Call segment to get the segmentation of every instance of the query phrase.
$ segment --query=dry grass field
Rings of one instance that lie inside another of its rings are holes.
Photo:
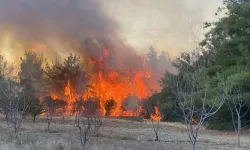
[[[104,119],[103,124],[100,128],[100,132],[98,136],[92,136],[91,135],[86,147],[87,150],[191,150],[190,145],[183,125],[178,123],[160,123],[160,128],[159,135],[160,141],[158,142],[154,141],[154,134],[151,122],[140,122],[128,120],[116,119]],[[38,118],[38,122],[34,123],[30,119],[26,119],[22,125],[21,130],[17,135],[12,135],[11,126],[4,121],[1,121],[0,126],[0,150],[81,150],[79,139],[78,129],[73,124],[72,118],[67,118],[66,124],[62,124],[60,118],[56,118],[54,122],[51,125],[51,130],[49,134],[47,130],[47,125],[42,118]],[[198,142],[198,150],[236,150],[236,137],[233,132],[231,133],[212,131],[202,129]],[[249,137],[246,132],[242,137],[242,150],[246,150],[250,149]]]

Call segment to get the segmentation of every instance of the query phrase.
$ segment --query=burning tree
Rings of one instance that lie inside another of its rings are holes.
[[[111,99],[110,99],[108,100],[107,100],[104,107],[106,112],[105,115],[107,116],[111,116],[112,115],[112,111],[114,111],[117,106],[116,107],[117,104],[115,100]]]
[[[52,90],[55,89],[59,89],[59,90],[65,87],[66,84],[67,86],[69,81],[70,83],[70,85],[74,87],[77,87],[80,76],[79,78],[79,74],[80,75],[79,71],[84,71],[83,65],[81,64],[80,57],[77,55],[73,55],[72,53],[66,58],[65,58],[63,62],[61,62],[57,60],[51,64],[49,64],[47,63],[46,67],[45,71],[46,70],[47,83],[52,86]],[[60,91],[54,91],[59,93],[61,92],[65,92],[62,90]],[[84,79],[86,74],[83,74],[85,75],[81,77]]]
[[[86,77],[85,69],[81,63],[80,58],[80,57],[76,55],[71,54],[62,62],[56,61],[51,65],[47,63],[46,68],[46,75],[47,83],[49,86],[47,88],[50,93],[48,91],[47,94],[57,99],[58,97],[63,98],[67,97],[67,106],[64,113],[67,114],[72,114],[72,106],[76,99],[82,96],[81,95],[76,93],[83,93],[81,92],[76,91],[77,88],[79,91],[79,87],[83,92],[84,90],[84,86],[82,85],[85,85]],[[80,84],[79,79],[83,80]],[[81,83],[84,82],[84,84]]]

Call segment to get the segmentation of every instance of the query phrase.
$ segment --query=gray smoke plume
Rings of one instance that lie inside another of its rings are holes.
[[[108,19],[102,11],[100,6],[92,0],[41,0],[0,0],[0,21],[3,26],[10,28],[19,36],[26,39],[31,40],[43,40],[44,37],[51,36],[66,37],[68,38],[77,39],[91,35],[102,35],[115,34],[116,28],[117,26],[115,22],[109,18]]]
[[[72,52],[76,52],[80,54],[84,57],[99,58],[102,54],[104,48],[108,49],[113,60],[109,60],[110,63],[109,67],[115,67],[114,65],[122,61],[124,67],[128,66],[138,67],[138,56],[136,56],[134,50],[123,43],[118,36],[117,31],[119,27],[115,21],[106,16],[99,3],[94,0],[0,0],[0,23],[2,31],[10,31],[14,37],[24,45],[27,50],[35,43],[46,45],[49,47],[49,52],[54,51],[61,54]]]

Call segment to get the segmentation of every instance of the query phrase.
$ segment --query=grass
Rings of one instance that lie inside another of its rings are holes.
[[[141,123],[136,121],[129,120],[109,119],[105,119],[98,135],[91,135],[86,147],[89,150],[162,150],[189,150],[190,146],[183,125],[179,123],[160,123],[160,130],[159,134],[160,142],[154,142],[154,133],[150,122],[145,122]],[[79,139],[78,129],[73,124],[73,118],[67,118],[66,124],[60,124],[60,117],[57,117],[51,125],[50,134],[47,130],[47,124],[43,120],[43,118],[38,118],[38,122],[33,123],[31,118],[26,119],[22,126],[21,131],[15,136],[6,122],[2,121],[0,123],[0,149],[3,150],[81,150]],[[229,136],[225,133],[219,134],[213,131],[213,132],[206,131],[199,136],[198,147],[199,150],[217,150],[222,149],[231,150],[235,150],[235,136]],[[242,140],[243,150],[250,149],[250,146],[248,141],[249,137],[243,135]]]

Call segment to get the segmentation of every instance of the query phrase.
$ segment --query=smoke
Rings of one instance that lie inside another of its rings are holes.
[[[7,53],[17,54],[21,51],[28,50],[45,53],[45,55],[58,53],[59,55],[64,56],[70,52],[74,52],[88,57],[98,58],[102,53],[102,49],[107,48],[115,56],[112,61],[116,58],[123,59],[123,64],[135,64],[130,66],[135,66],[137,59],[133,50],[121,41],[117,33],[119,26],[114,20],[106,16],[100,4],[93,0],[16,0],[0,0],[0,29],[2,36],[8,34],[8,40],[6,40],[6,36],[1,38],[2,39],[1,50]],[[5,41],[11,41],[12,39],[11,46],[5,43],[11,43]],[[19,45],[19,47],[13,47],[13,45]],[[14,40],[17,44],[12,44]],[[113,65],[117,63],[112,63]]]
[[[158,85],[159,76],[161,76],[163,72],[151,72],[154,74],[159,74],[157,77],[152,75],[150,80],[146,73],[149,66],[146,66],[144,57],[137,55],[134,49],[124,43],[119,34],[120,28],[118,23],[104,13],[101,1],[93,0],[0,0],[0,55],[5,54],[10,61],[22,56],[24,51],[29,51],[40,52],[48,59],[53,59],[58,55],[61,57],[66,57],[70,52],[79,54],[87,66],[91,59],[104,62],[98,62],[90,67],[94,67],[89,70],[92,73],[102,72],[103,77],[107,78],[107,73],[110,71],[116,71],[121,77],[117,79],[131,86],[138,86],[136,90],[139,91],[140,95],[145,95],[147,93],[146,88],[154,88]],[[130,80],[137,80],[134,85],[127,82],[128,78]],[[108,49],[108,55],[103,58],[104,49]],[[148,81],[147,84],[144,79]]]
[[[109,18],[108,19],[102,11],[101,7],[92,0],[85,0],[81,1],[75,0],[42,0],[44,1],[36,0],[19,0],[21,1],[13,0],[0,0],[0,21],[2,25],[11,29],[18,36],[28,40],[35,41],[42,41],[48,37],[58,37],[62,38],[79,39],[91,35],[103,35],[114,34],[117,26],[115,22]]]
[[[200,41],[203,36],[202,30],[203,22],[212,22],[217,20],[214,14],[219,6],[222,6],[222,0],[135,0],[128,0],[124,1],[120,0],[106,0],[102,3],[106,9],[107,13],[118,21],[121,25],[122,30],[120,31],[120,35],[124,38],[126,42],[142,52],[146,49],[152,44],[159,52],[163,50],[169,52],[171,57],[179,56],[180,52],[183,51],[189,50],[197,46],[197,43],[193,43],[193,40],[198,40]]]

